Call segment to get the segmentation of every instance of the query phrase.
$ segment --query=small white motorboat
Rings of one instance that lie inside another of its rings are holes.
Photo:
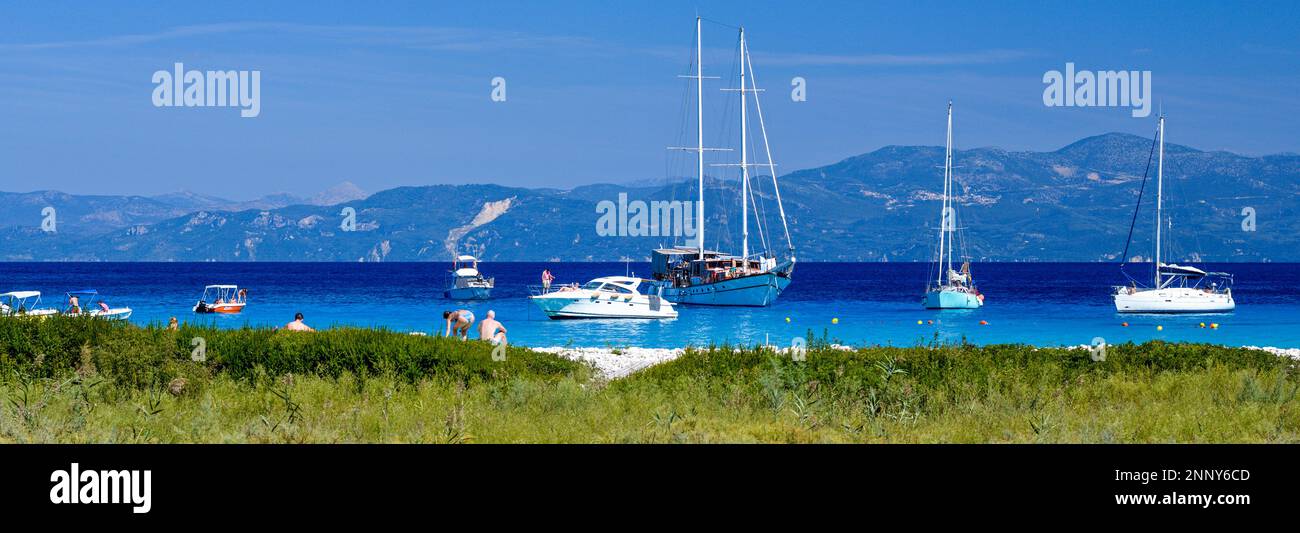
[[[231,314],[240,313],[246,305],[247,289],[241,289],[236,285],[207,285],[200,299],[193,308],[194,313],[216,313]]]
[[[483,300],[491,298],[491,292],[494,287],[494,279],[484,277],[478,269],[478,261],[476,257],[469,255],[459,255],[454,260],[453,264],[452,279],[449,287],[444,293],[444,298],[456,300]]]
[[[37,291],[13,291],[6,293],[0,294],[0,317],[25,317],[42,318],[58,314],[57,309],[45,308],[39,308],[41,293]]]
[[[635,277],[612,276],[597,278],[580,287],[574,286],[553,287],[548,292],[536,291],[530,298],[550,319],[608,318],[631,319],[653,319],[676,318],[678,314],[672,303],[659,295],[660,286]],[[655,292],[645,294],[640,290],[643,286]]]
[[[91,290],[71,291],[67,293],[68,301],[68,306],[63,313],[72,316],[86,316],[111,320],[128,320],[132,313],[132,308],[113,308],[103,301],[96,301],[99,297],[97,290]]]

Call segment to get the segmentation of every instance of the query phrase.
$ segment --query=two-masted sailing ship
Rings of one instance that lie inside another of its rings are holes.
[[[702,63],[702,19],[697,17],[694,74],[686,77],[694,79],[697,104],[697,146],[673,148],[696,152],[698,187],[698,200],[696,204],[695,247],[676,247],[656,249],[652,255],[653,277],[663,297],[671,302],[692,305],[737,306],[770,306],[790,283],[796,259],[780,194],[763,115],[744,29],[739,27],[739,88],[722,89],[738,93],[740,114],[740,162],[714,165],[720,167],[738,167],[740,171],[738,185],[741,208],[741,249],[739,255],[706,249],[705,156],[707,152],[732,150],[704,147],[704,69]],[[766,168],[770,175],[787,247],[784,257],[778,257],[768,246],[754,194],[751,170]],[[749,109],[751,101],[757,116],[765,162],[751,162],[749,133],[750,125]],[[750,210],[754,212],[764,250],[750,252]]]

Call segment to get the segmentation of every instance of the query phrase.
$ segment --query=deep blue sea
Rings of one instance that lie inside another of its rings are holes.
[[[165,322],[172,315],[186,322],[214,322],[220,326],[283,325],[300,311],[314,328],[336,325],[380,326],[399,331],[442,331],[441,311],[468,307],[480,318],[491,308],[507,327],[511,344],[533,346],[615,346],[676,347],[714,343],[770,343],[788,345],[794,337],[806,337],[809,331],[849,345],[913,345],[939,338],[950,342],[964,338],[973,343],[1026,343],[1043,346],[1088,344],[1096,336],[1112,344],[1154,339],[1300,348],[1300,264],[1210,264],[1206,268],[1234,273],[1237,310],[1229,314],[1177,316],[1115,314],[1109,295],[1110,286],[1125,283],[1116,264],[978,263],[972,268],[987,304],[981,309],[966,311],[929,311],[919,305],[930,265],[919,263],[799,263],[791,287],[770,308],[715,308],[679,306],[680,318],[664,321],[551,321],[527,301],[527,285],[537,285],[542,268],[550,268],[558,277],[557,283],[582,282],[604,275],[649,274],[648,263],[483,263],[480,270],[497,281],[494,300],[462,303],[441,299],[450,264],[434,263],[0,263],[0,291],[42,290],[45,306],[62,306],[65,291],[96,288],[111,305],[134,308],[133,323]],[[249,289],[249,305],[241,315],[195,315],[190,310],[206,284],[237,284]],[[1145,265],[1129,265],[1130,273],[1142,273]],[[1200,328],[1199,323],[1219,323],[1219,329]]]

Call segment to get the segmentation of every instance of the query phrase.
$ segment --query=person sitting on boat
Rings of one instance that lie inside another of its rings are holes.
[[[296,313],[293,321],[284,326],[283,330],[294,331],[300,331],[313,332],[315,330],[304,323],[304,317],[302,312]]]
[[[446,322],[445,337],[458,336],[465,340],[468,338],[468,332],[475,319],[473,312],[463,309],[452,311],[444,311],[443,316]]]
[[[110,308],[106,302],[100,301],[98,305],[101,311],[106,313],[110,312]]]
[[[485,319],[481,322],[479,327],[480,339],[487,340],[494,346],[506,343],[506,329],[500,322],[495,319],[495,310],[489,310],[486,315]]]
[[[75,295],[71,295],[69,298],[69,308],[68,310],[69,314],[76,314],[80,313],[79,298]]]

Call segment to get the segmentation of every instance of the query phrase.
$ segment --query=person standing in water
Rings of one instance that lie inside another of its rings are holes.
[[[495,319],[495,314],[494,310],[489,310],[485,318],[480,324],[479,328],[480,338],[488,341],[495,345],[506,343],[506,329],[500,322]]]
[[[304,323],[304,318],[303,313],[299,312],[295,314],[295,319],[282,328],[289,331],[300,331],[313,332],[315,330]]]
[[[446,323],[444,337],[450,337],[454,335],[462,338],[462,340],[467,340],[468,336],[468,332],[475,319],[473,313],[468,310],[462,309],[453,311],[444,311],[443,316]]]

